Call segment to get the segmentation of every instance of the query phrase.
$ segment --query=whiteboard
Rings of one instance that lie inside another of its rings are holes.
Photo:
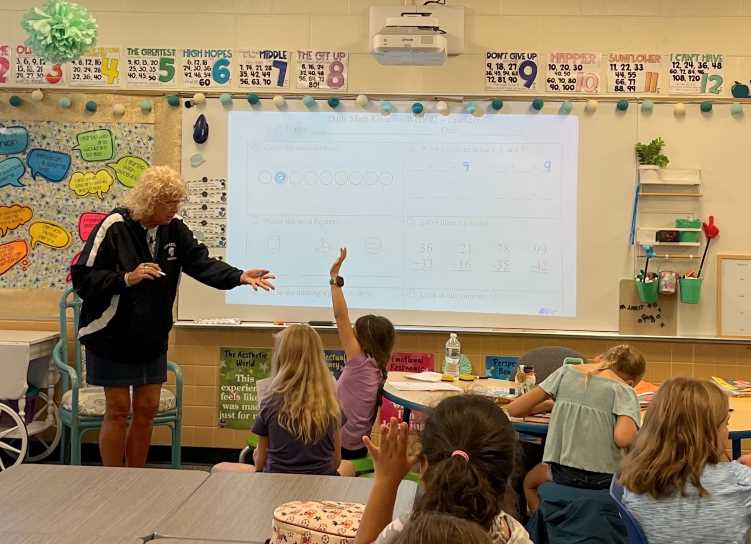
[[[717,273],[719,278],[718,287],[718,336],[727,337],[744,337],[751,338],[751,256],[737,255],[719,255],[718,260]]]

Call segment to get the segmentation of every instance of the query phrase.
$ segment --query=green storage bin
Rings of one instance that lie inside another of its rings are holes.
[[[702,228],[702,223],[701,219],[679,219],[681,218],[675,220],[675,226],[678,228]],[[690,242],[695,243],[699,241],[700,237],[700,232],[691,232],[679,231],[679,242]]]
[[[703,278],[679,278],[680,302],[687,304],[698,304],[700,299],[701,289]]]
[[[643,282],[637,279],[635,282],[639,298],[642,302],[651,303],[657,302],[658,298],[658,293],[659,281],[655,280],[647,282]]]

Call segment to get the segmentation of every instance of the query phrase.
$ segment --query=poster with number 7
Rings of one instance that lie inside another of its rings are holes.
[[[316,50],[297,50],[296,88],[310,90],[332,90],[336,91],[347,90],[347,77],[348,53],[344,51]]]
[[[235,70],[236,86],[240,88],[281,89],[287,89],[289,85],[290,74],[288,69],[290,56],[289,51],[285,50],[257,49],[241,49],[236,51],[235,58]]]

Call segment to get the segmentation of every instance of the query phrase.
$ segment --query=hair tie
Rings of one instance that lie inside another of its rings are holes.
[[[452,452],[451,457],[457,456],[461,457],[467,462],[469,462],[470,458],[469,459],[469,454],[462,450],[456,450]]]

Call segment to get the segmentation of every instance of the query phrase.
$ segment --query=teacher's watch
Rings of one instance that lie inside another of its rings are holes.
[[[340,287],[340,288],[344,286],[344,278],[340,276],[335,276],[337,277],[331,277],[330,280],[330,285],[335,286],[333,285]]]

